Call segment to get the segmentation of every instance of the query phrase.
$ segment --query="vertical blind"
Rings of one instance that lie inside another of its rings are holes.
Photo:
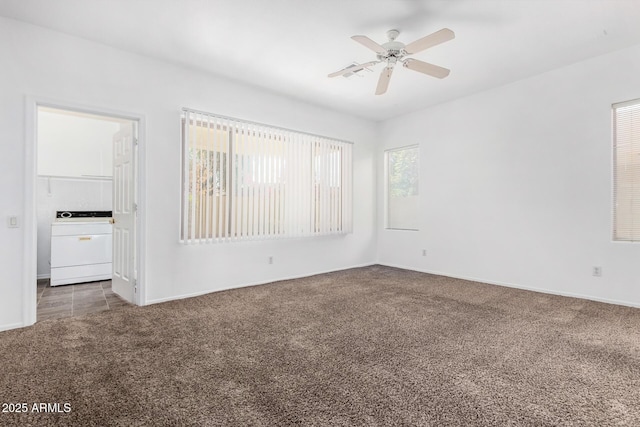
[[[640,99],[613,105],[613,145],[614,181],[613,185],[614,195],[613,217],[614,235],[614,240],[640,242]]]
[[[181,240],[186,243],[198,243],[295,237],[348,233],[352,231],[352,143],[191,110],[184,109],[182,115],[182,187]]]

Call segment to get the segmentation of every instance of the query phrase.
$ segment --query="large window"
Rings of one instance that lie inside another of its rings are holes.
[[[352,144],[345,142],[288,130],[251,123],[184,109],[182,119],[182,217],[181,240],[185,242],[211,242],[308,236],[347,233],[352,231],[351,208]]]
[[[413,146],[385,151],[386,189],[386,228],[392,229],[417,230],[419,222],[418,208],[419,198],[419,150],[417,146]]]
[[[613,153],[614,175],[613,240],[640,242],[640,99],[627,102],[613,105]]]

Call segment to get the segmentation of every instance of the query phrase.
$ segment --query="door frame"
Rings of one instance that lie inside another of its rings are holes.
[[[36,323],[37,309],[36,287],[37,279],[37,136],[37,108],[42,106],[125,119],[137,122],[138,134],[137,155],[135,159],[135,190],[137,198],[135,271],[137,272],[136,282],[138,291],[134,296],[136,305],[146,305],[145,243],[146,229],[146,187],[145,177],[146,139],[145,116],[141,114],[129,112],[108,108],[91,106],[63,100],[27,95],[25,102],[25,134],[26,138],[25,149],[25,177],[24,194],[25,198],[24,241],[23,292],[23,323],[25,327]]]

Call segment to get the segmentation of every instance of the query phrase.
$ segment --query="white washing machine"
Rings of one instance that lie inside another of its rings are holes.
[[[54,286],[102,280],[110,280],[112,276],[112,232],[111,211],[59,211],[51,227],[51,274],[50,285]]]

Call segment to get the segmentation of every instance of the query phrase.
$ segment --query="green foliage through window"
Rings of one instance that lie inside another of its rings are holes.
[[[388,152],[388,174],[389,196],[396,197],[404,197],[418,195],[419,191],[419,151],[416,146],[411,148],[394,150]]]

